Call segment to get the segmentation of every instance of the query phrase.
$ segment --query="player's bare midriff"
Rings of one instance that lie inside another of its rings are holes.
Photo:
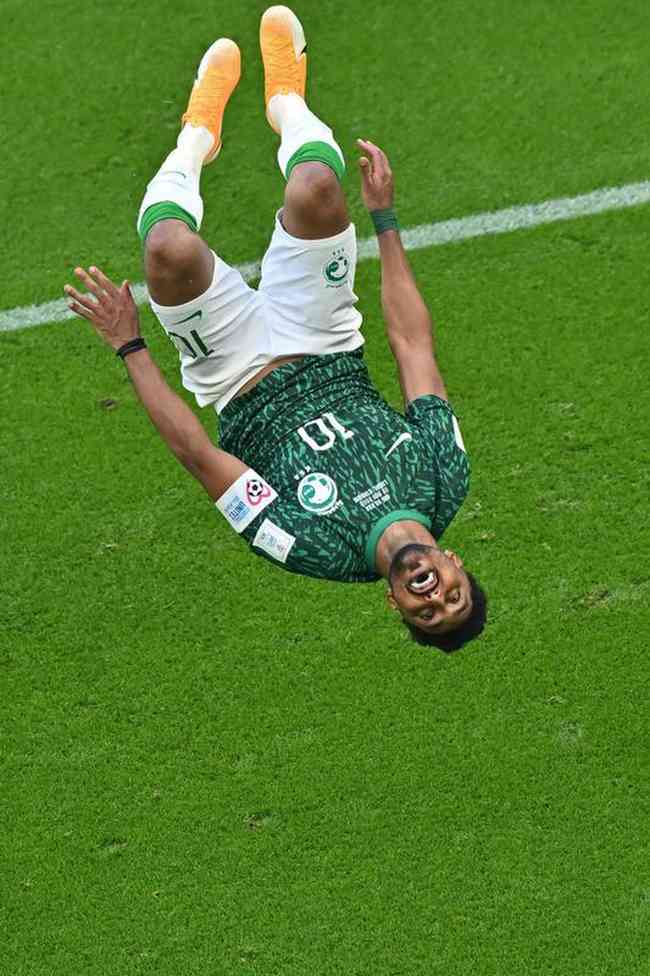
[[[281,357],[269,363],[264,367],[236,393],[233,399],[243,395],[251,389],[262,379],[269,373],[276,368],[286,363],[303,358],[305,354],[298,354],[294,355]]]

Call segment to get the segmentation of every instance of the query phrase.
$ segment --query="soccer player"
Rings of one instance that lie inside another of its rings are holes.
[[[202,57],[177,144],[147,187],[137,221],[152,309],[178,351],[183,385],[194,394],[199,406],[213,405],[219,418],[220,449],[216,448],[189,407],[168,387],[140,335],[137,311],[127,281],[119,288],[96,267],[74,269],[90,294],[65,286],[72,310],[87,319],[123,360],[142,404],[169,448],[202,485],[233,529],[245,538],[254,553],[293,573],[340,581],[365,582],[388,579],[387,599],[418,641],[452,651],[482,631],[486,615],[486,596],[455,553],[438,547],[439,538],[463,502],[468,489],[469,466],[461,434],[435,360],[431,320],[406,259],[393,209],[393,180],[386,154],[372,142],[359,140],[362,196],[377,231],[382,269],[382,299],[388,342],[397,364],[406,414],[393,410],[372,385],[363,357],[362,319],[354,292],[356,238],[340,183],[346,164],[331,129],[306,106],[306,40],[300,21],[288,7],[274,5],[263,14],[260,30],[267,121],[280,138],[278,163],[287,185],[256,291],[198,236],[204,209],[199,187],[203,167],[218,158],[225,107],[240,78],[240,48],[222,37]]]

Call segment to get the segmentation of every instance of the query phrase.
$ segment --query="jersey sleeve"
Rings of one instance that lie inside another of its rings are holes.
[[[309,576],[324,577],[330,576],[327,570],[329,561],[324,550],[324,539],[315,538],[313,519],[292,499],[279,496],[260,517],[249,526],[244,535],[253,552],[291,572]]]
[[[247,541],[253,552],[290,572],[321,578],[329,578],[340,557],[340,545],[336,535],[327,532],[323,523],[306,512],[293,497],[287,497],[275,490],[272,484],[252,469],[248,469],[215,503],[232,528]]]
[[[418,432],[425,457],[424,467],[430,469],[439,486],[436,510],[433,517],[432,532],[437,539],[449,524],[462,504],[469,490],[470,466],[458,421],[449,403],[433,394],[429,394],[417,398],[409,403],[405,415],[406,419]]]

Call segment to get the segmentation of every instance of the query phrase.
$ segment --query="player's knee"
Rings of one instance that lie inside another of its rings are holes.
[[[305,212],[316,213],[326,213],[345,206],[343,193],[337,177],[333,171],[326,165],[318,162],[306,162],[296,167],[293,171],[287,186],[286,195],[287,205],[297,208]]]
[[[200,237],[182,222],[177,220],[159,221],[153,226],[146,240],[144,260],[146,281],[151,298],[160,305],[179,305],[195,299],[206,292],[210,286],[214,270],[214,258],[211,250]]]
[[[147,274],[171,276],[176,275],[182,275],[195,258],[195,235],[185,224],[177,220],[166,220],[155,223],[147,238],[145,248],[145,262]]]

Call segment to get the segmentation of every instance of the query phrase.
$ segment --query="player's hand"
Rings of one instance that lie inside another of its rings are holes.
[[[394,193],[393,176],[387,156],[380,148],[369,141],[358,139],[357,144],[366,155],[362,156],[359,160],[362,184],[361,189],[364,204],[369,211],[392,208]]]
[[[137,307],[131,294],[129,282],[125,280],[119,288],[97,267],[91,266],[88,271],[80,267],[75,268],[75,274],[88,289],[88,293],[82,293],[70,285],[66,285],[64,290],[69,300],[69,307],[77,314],[90,322],[98,335],[110,346],[116,350],[130,340],[140,336],[139,317]]]

